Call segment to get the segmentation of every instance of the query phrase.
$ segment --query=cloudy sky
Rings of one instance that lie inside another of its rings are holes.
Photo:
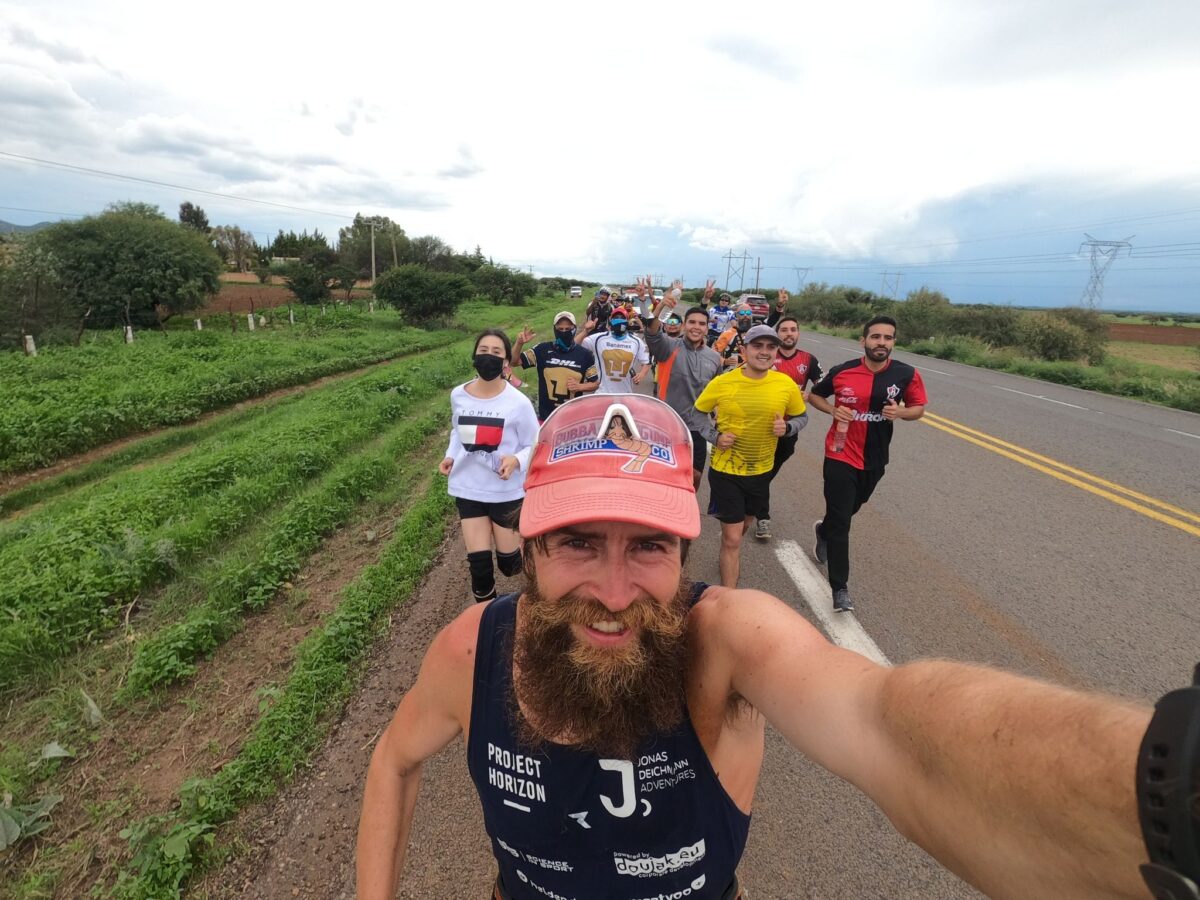
[[[749,254],[743,283],[795,287],[803,278],[904,293],[925,283],[960,301],[1060,304],[1078,302],[1091,271],[1085,232],[1101,240],[1134,239],[1107,275],[1105,307],[1200,311],[1200,5],[1193,0],[1006,0],[922,0],[846,3],[572,3],[331,4],[0,1],[0,219],[20,224],[91,212],[123,198],[157,203],[171,215],[184,199],[203,205],[213,224],[239,224],[266,241],[279,228],[318,228],[331,237],[357,211],[390,215],[412,235],[435,234],[461,250],[479,245],[497,260],[549,273],[624,283],[640,272],[726,283],[729,254]],[[178,185],[163,187],[64,168],[53,163]]]

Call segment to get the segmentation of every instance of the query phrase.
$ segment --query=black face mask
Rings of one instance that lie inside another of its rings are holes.
[[[480,378],[486,381],[493,381],[502,374],[504,358],[493,354],[478,353],[474,357],[474,367]]]
[[[573,328],[569,329],[556,329],[555,332],[557,345],[564,351],[571,349],[574,344],[574,338],[576,333],[576,329]]]

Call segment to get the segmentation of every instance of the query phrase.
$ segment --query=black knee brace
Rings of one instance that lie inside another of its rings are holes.
[[[495,598],[495,583],[491,551],[474,551],[467,554],[473,594],[476,602],[484,602]]]
[[[506,576],[512,576],[522,571],[522,559],[520,550],[515,550],[507,553],[496,551],[496,563],[501,573]]]

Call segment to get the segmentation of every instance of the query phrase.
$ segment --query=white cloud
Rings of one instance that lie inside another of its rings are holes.
[[[1200,94],[1200,61],[1194,55],[1200,15],[1193,3],[1013,2],[922,0],[841,5],[750,3],[736,12],[717,2],[650,4],[616,0],[597,9],[547,2],[402,6],[343,5],[295,4],[282,16],[276,8],[215,0],[200,14],[162,28],[163,6],[141,2],[0,2],[0,117],[9,124],[7,138],[55,159],[217,190],[231,189],[289,205],[391,214],[412,233],[435,233],[454,245],[571,271],[618,265],[634,239],[633,223],[657,222],[705,253],[745,247],[850,257],[987,229],[986,223],[930,221],[929,210],[1014,185],[1101,185],[1112,190],[1200,182],[1200,127],[1180,99]],[[2,162],[0,188],[21,172]]]

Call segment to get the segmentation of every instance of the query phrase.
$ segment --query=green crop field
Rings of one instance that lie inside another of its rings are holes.
[[[33,472],[0,499],[0,698],[6,711],[0,753],[0,794],[13,798],[0,812],[2,896],[173,896],[194,871],[220,865],[214,830],[247,805],[276,791],[320,742],[332,715],[352,690],[365,653],[393,610],[415,590],[441,544],[451,505],[436,467],[447,439],[449,387],[470,377],[472,334],[484,327],[540,326],[568,301],[559,295],[539,298],[526,308],[466,304],[453,327],[431,331],[404,328],[395,314],[340,311],[337,320],[256,330],[147,333],[130,346],[107,336],[78,348],[54,348],[33,359],[11,354],[0,359],[0,376],[11,390],[0,416],[0,471],[14,473],[66,459],[46,478]],[[236,409],[232,404],[340,372],[342,377]],[[186,732],[185,763],[167,766],[162,753]],[[119,451],[73,461],[68,456],[126,437]],[[143,773],[157,770],[155,790],[147,790]]]
[[[145,331],[129,346],[113,333],[105,333],[80,347],[51,347],[30,358],[17,353],[0,354],[0,383],[5,384],[5,402],[0,409],[0,474],[31,470],[119,438],[156,428],[192,421],[204,413],[268,393],[413,352],[441,346],[462,336],[453,330],[427,331],[404,327],[394,312],[382,310],[374,314],[334,307],[335,313],[323,317],[309,313],[309,321],[291,327],[283,316],[274,327],[233,333],[216,327],[203,331]]]

